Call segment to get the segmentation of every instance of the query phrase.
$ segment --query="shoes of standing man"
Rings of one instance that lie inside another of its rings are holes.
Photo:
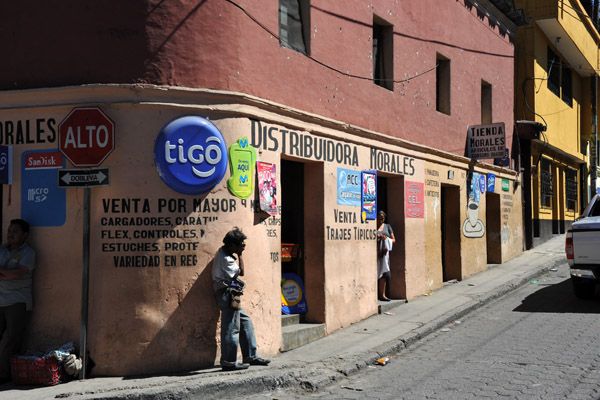
[[[244,370],[249,368],[250,364],[245,363],[239,364],[241,363],[235,363],[237,364],[229,365],[223,365],[222,368],[223,371],[229,371]]]
[[[268,365],[271,361],[271,360],[258,357],[259,358],[251,359],[244,359],[243,362],[249,364],[249,365],[260,366],[264,366]]]

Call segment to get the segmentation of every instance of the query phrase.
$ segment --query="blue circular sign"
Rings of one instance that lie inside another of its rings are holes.
[[[198,116],[186,116],[175,119],[163,127],[156,140],[154,148],[154,160],[159,175],[168,186],[180,193],[194,195],[208,192],[222,180],[227,168],[227,150],[224,138],[216,126],[206,119]]]

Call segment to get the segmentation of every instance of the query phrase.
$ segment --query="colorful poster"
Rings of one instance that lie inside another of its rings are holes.
[[[260,201],[260,209],[271,215],[277,215],[276,186],[276,165],[269,163],[257,161],[258,180]]]
[[[481,201],[480,200],[479,182],[480,174],[475,172],[473,172],[471,177],[470,188],[470,193],[469,197],[477,202]]]
[[[282,312],[284,314],[301,314],[307,312],[307,304],[304,295],[304,287],[301,279],[297,274],[291,273],[283,273],[281,286]]]
[[[337,205],[343,205],[354,206],[361,207],[361,194],[360,175],[360,171],[356,171],[342,168],[337,168]]]
[[[488,172],[487,179],[487,191],[492,193],[495,192],[495,178],[496,178],[495,174],[489,173]]]
[[[405,214],[407,218],[424,218],[424,184],[416,182],[408,182],[407,180],[405,185],[406,191],[406,205]]]
[[[377,172],[374,170],[370,171],[361,171],[361,217],[363,222],[370,219],[376,219],[377,213]]]

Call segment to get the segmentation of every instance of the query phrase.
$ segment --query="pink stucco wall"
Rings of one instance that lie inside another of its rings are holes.
[[[250,94],[317,114],[462,155],[466,125],[480,124],[480,90],[482,79],[493,86],[493,119],[513,126],[513,47],[507,35],[499,34],[499,28],[463,1],[447,0],[394,1],[386,0],[368,3],[357,1],[332,2],[311,0],[310,58],[280,45],[278,39],[268,32],[278,33],[277,2],[264,0],[158,1],[138,1],[133,2],[110,1],[91,3],[66,1],[57,6],[38,4],[33,8],[10,2],[0,6],[0,14],[13,16],[0,28],[0,34],[6,44],[4,61],[0,67],[0,89],[14,89],[92,83],[148,83],[230,90]],[[393,92],[372,83],[372,22],[375,14],[394,26],[394,80],[415,79],[394,85]],[[436,52],[451,60],[452,79],[451,88],[452,110],[450,116],[435,111],[435,74]],[[260,26],[233,3],[240,6],[265,27]],[[348,77],[345,73],[366,78]],[[56,30],[58,25],[69,29]]]

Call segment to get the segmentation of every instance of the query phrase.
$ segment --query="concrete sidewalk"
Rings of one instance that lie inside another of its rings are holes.
[[[4,385],[0,387],[0,398],[13,399],[44,399],[59,398],[82,399],[163,399],[232,398],[277,388],[296,385],[311,389],[317,389],[341,377],[352,374],[373,364],[375,359],[401,351],[425,336],[448,325],[455,320],[566,262],[564,251],[564,235],[560,235],[502,265],[490,265],[487,270],[454,284],[447,284],[441,289],[428,296],[422,296],[407,303],[401,303],[391,311],[393,315],[380,314],[371,317],[310,344],[277,356],[268,367],[253,367],[245,371],[223,373],[218,367],[181,374],[165,375],[139,378],[94,378],[82,381],[74,381],[51,387],[36,387]]]

